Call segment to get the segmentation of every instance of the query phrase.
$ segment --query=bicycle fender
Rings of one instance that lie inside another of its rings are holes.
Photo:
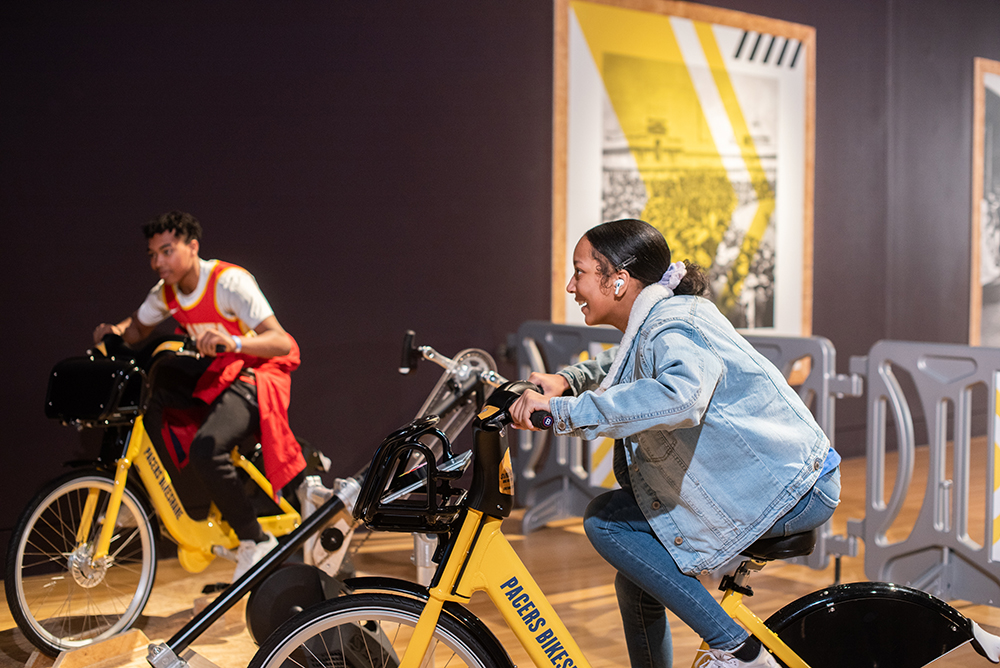
[[[346,593],[369,592],[388,592],[406,595],[426,601],[429,597],[428,589],[414,582],[398,578],[378,576],[361,576],[344,579],[343,583]]]
[[[899,668],[920,668],[966,642],[973,641],[977,651],[990,658],[983,650],[983,644],[1000,654],[1000,640],[979,629],[982,640],[976,641],[975,623],[941,600],[926,593],[906,586],[877,582],[860,582],[829,587],[809,594],[787,605],[767,619],[765,624],[813,668],[843,668],[890,665]]]
[[[372,576],[363,576],[345,579],[343,582],[346,594],[361,592],[387,592],[406,596],[425,601],[429,599],[428,588],[410,581],[390,577]],[[473,633],[485,644],[491,644],[500,656],[506,657],[508,668],[514,668],[514,665],[505,649],[490,629],[486,626],[484,622],[462,605],[453,601],[445,601],[443,610]]]

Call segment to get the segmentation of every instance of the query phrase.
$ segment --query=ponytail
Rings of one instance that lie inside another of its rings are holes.
[[[674,291],[676,295],[708,296],[710,285],[708,279],[701,267],[686,260],[684,262],[686,273]]]

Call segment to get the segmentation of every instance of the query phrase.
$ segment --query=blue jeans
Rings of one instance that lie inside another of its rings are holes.
[[[599,554],[618,570],[615,583],[632,668],[670,668],[673,664],[671,636],[665,608],[669,609],[698,634],[714,649],[733,650],[746,640],[748,632],[730,617],[696,577],[682,573],[653,532],[628,488],[606,492],[593,500],[587,508],[584,525],[588,537]],[[821,526],[831,517],[838,502],[840,490],[840,471],[836,468],[824,475],[802,499],[766,533],[765,537],[793,534]]]

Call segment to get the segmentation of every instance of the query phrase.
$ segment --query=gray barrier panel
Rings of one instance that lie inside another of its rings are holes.
[[[521,431],[515,461],[515,504],[527,508],[522,525],[523,532],[528,533],[552,521],[582,516],[590,500],[604,489],[590,484],[589,443],[577,438],[557,435],[551,432]],[[616,345],[620,340],[622,333],[614,328],[561,325],[543,321],[527,321],[518,329],[516,346],[521,377],[526,378],[534,371],[552,373],[579,360],[582,350],[594,355],[604,345]]]
[[[992,526],[995,520],[994,497],[997,486],[994,470],[997,430],[997,379],[1000,372],[1000,349],[883,340],[872,347],[867,356],[851,358],[851,371],[867,377],[867,474],[865,519],[848,522],[848,534],[865,540],[865,572],[869,579],[907,584],[947,600],[961,599],[994,606],[1000,599],[1000,554]],[[899,513],[913,481],[916,440],[914,420],[900,378],[910,377],[927,425],[929,462],[927,483],[918,517],[906,539],[892,543],[886,535]],[[982,546],[969,537],[969,517],[973,392],[977,385],[985,398],[988,427],[986,460],[976,472],[985,479],[985,514]],[[898,449],[898,464],[890,497],[885,499],[886,462],[887,432],[891,423]],[[954,434],[950,443],[948,437],[949,421]],[[947,468],[949,455],[952,466],[950,477]]]
[[[579,439],[542,432],[519,432],[519,442],[514,464],[517,477],[515,487],[516,503],[527,508],[523,522],[523,531],[527,533],[551,521],[581,516],[592,498],[607,488],[594,482],[610,479],[610,448]],[[745,338],[788,377],[796,371],[807,373],[798,386],[798,393],[812,410],[824,432],[833,440],[836,397],[861,395],[861,377],[836,375],[835,349],[827,339],[820,337],[806,338],[750,335]],[[531,371],[554,372],[578,361],[583,350],[593,357],[603,346],[619,343],[621,332],[611,328],[559,325],[543,321],[528,321],[519,328],[516,342],[520,377],[527,378]],[[804,562],[817,569],[826,567],[829,555],[857,554],[853,538],[834,536],[828,524],[821,530],[817,548]],[[795,364],[801,360],[809,360],[804,366]]]

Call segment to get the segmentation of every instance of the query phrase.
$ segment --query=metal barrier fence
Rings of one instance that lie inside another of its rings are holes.
[[[615,485],[611,464],[613,444],[610,438],[590,441],[543,432],[521,432],[514,464],[517,477],[515,488],[516,504],[527,507],[522,530],[527,533],[551,521],[582,515],[593,496]],[[820,337],[801,338],[769,336],[746,336],[752,345],[780,369],[795,387],[832,442],[834,437],[835,401],[837,397],[862,395],[861,377],[836,374],[835,349],[827,339]],[[528,321],[521,326],[516,336],[520,377],[526,378],[532,371],[553,372],[597,354],[604,348],[618,343],[622,334],[616,329],[555,324],[542,321]],[[816,569],[826,567],[830,555],[856,554],[856,546],[852,537],[834,535],[827,524],[821,531],[816,549],[803,562]]]
[[[1000,506],[998,495],[1000,456],[1000,349],[883,340],[872,347],[866,357],[852,357],[850,371],[866,376],[867,396],[866,508],[864,520],[850,520],[847,534],[865,540],[865,573],[870,579],[908,584],[946,600],[960,599],[994,605],[1000,602]],[[902,509],[913,480],[917,441],[914,416],[906,396],[915,392],[926,421],[928,477],[918,517],[904,540],[892,541],[888,534],[898,535],[907,527],[891,527]],[[982,412],[987,420],[986,449],[980,453],[982,466],[973,466],[972,424],[978,395],[982,400]],[[892,425],[898,450],[898,463],[889,500],[885,499],[887,430]],[[970,526],[970,504],[976,483],[981,480],[986,512],[982,526]],[[971,528],[982,537],[982,543],[970,536]]]

